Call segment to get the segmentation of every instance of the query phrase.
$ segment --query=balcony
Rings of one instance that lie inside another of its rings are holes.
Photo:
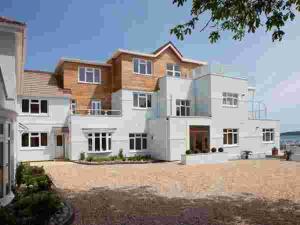
[[[249,101],[248,104],[248,119],[251,120],[264,120],[268,119],[267,114],[267,108],[265,104],[263,102],[259,101]]]
[[[122,114],[121,110],[102,109],[76,109],[75,111],[71,112],[71,115],[75,115],[92,116],[106,117],[111,116],[122,116]]]

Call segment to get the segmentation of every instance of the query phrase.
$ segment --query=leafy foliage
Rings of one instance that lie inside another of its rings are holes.
[[[186,35],[190,35],[195,28],[200,19],[201,16],[209,15],[209,19],[200,30],[200,33],[208,28],[212,29],[209,36],[210,42],[214,43],[219,40],[221,36],[220,33],[226,31],[232,32],[234,40],[242,40],[246,33],[255,33],[258,28],[265,26],[267,32],[272,32],[272,41],[276,40],[281,41],[285,33],[282,29],[287,21],[294,21],[296,11],[300,11],[300,0],[192,0],[191,17],[192,17],[187,23],[180,24],[171,29],[171,34],[175,34],[178,39],[183,40]],[[188,0],[173,0],[173,4],[175,4],[179,7],[182,7]]]
[[[13,213],[9,208],[7,208],[1,207],[0,210],[0,225],[16,225],[16,219]]]
[[[187,154],[192,154],[192,151],[190,150],[186,150],[186,154],[189,155]]]
[[[85,160],[85,154],[86,153],[82,152],[80,154],[80,160]]]
[[[23,183],[23,174],[25,169],[25,165],[22,163],[21,163],[17,166],[16,173],[16,183],[18,187]]]

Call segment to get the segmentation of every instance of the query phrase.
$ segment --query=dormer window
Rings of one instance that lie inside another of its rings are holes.
[[[174,64],[170,64],[168,63],[166,67],[166,74],[169,76],[178,77],[182,76],[181,75],[180,65]]]
[[[152,73],[152,62],[150,60],[146,60],[135,58],[133,60],[134,73],[144,75],[151,75]]]
[[[99,84],[101,83],[101,70],[96,68],[84,67],[79,67],[78,80],[79,83]]]

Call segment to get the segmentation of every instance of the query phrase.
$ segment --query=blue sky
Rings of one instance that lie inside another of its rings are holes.
[[[272,43],[270,34],[265,33],[263,29],[254,34],[249,35],[240,42],[231,40],[230,34],[226,33],[217,44],[210,44],[208,40],[208,33],[200,33],[196,31],[183,41],[178,41],[174,36],[170,36],[169,31],[171,27],[189,18],[189,7],[178,8],[172,4],[172,0],[153,0],[149,1],[135,0],[90,0],[86,1],[74,0],[58,0],[44,1],[32,0],[28,1],[16,0],[3,0],[0,4],[0,15],[14,18],[27,23],[27,53],[26,68],[53,71],[60,57],[67,57],[91,60],[105,61],[116,49],[121,48],[146,52],[150,52],[170,40],[175,44],[185,57],[206,61],[213,64],[225,64],[232,70],[237,71],[244,77],[248,77],[252,84],[257,86],[257,99],[264,100],[268,107],[269,117],[281,120],[281,131],[300,130],[300,69],[299,65],[300,41],[300,14],[293,23],[290,23],[285,27],[286,35],[282,42]]]

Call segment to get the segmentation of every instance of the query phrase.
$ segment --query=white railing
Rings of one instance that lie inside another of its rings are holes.
[[[249,104],[248,119],[255,120],[260,120],[267,119],[267,109],[266,105],[262,102],[258,101],[249,101]]]
[[[83,115],[100,116],[120,116],[122,115],[121,110],[102,109],[78,109],[74,112],[71,112],[72,115]]]

